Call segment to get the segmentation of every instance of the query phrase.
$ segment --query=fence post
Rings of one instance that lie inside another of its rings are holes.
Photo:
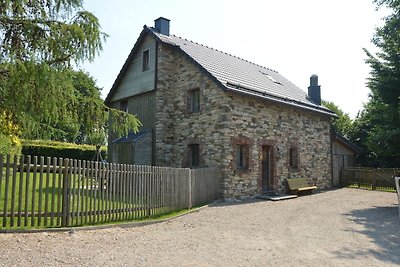
[[[69,159],[64,159],[63,166],[64,170],[63,171],[63,192],[62,197],[63,195],[62,208],[62,227],[67,227],[69,224],[69,209],[70,211],[69,202],[69,177],[68,173]]]
[[[344,173],[343,167],[341,167],[339,173],[339,187],[346,187],[344,186],[343,171]]]
[[[188,188],[189,186],[188,191],[189,195],[188,199],[189,201],[188,205],[188,209],[191,209],[192,207],[192,174],[193,170],[191,169],[189,169],[188,182]]]
[[[371,173],[372,175],[372,190],[376,190],[377,179],[376,174],[377,176],[377,172],[374,168]]]

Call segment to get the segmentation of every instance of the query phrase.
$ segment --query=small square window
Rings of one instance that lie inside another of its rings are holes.
[[[200,164],[200,155],[199,144],[191,144],[187,147],[189,147],[189,165],[191,168],[196,167],[198,167]]]
[[[290,149],[289,162],[289,166],[292,168],[298,168],[298,149],[293,147],[291,148]]]
[[[239,144],[238,146],[237,144],[236,157],[236,168],[239,169],[248,169],[249,165],[249,151],[248,146],[243,144]]]
[[[144,71],[149,69],[149,50],[145,50],[144,52],[143,50],[142,60],[143,58],[143,68],[142,70]]]
[[[199,89],[195,89],[190,91],[190,111],[194,113],[199,112],[200,112],[200,91]]]
[[[126,100],[121,100],[120,105],[120,110],[126,112],[128,112],[128,101]]]

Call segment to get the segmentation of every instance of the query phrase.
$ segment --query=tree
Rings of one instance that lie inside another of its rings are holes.
[[[338,116],[332,123],[334,130],[347,137],[347,136],[350,131],[352,127],[352,121],[349,115],[348,114],[343,112],[337,105],[332,102],[326,101],[322,101],[323,105],[330,109],[331,110]]]
[[[125,132],[138,129],[139,123],[136,117],[106,108],[103,103],[96,101],[85,101],[76,89],[76,77],[77,73],[73,71],[73,66],[78,66],[86,60],[92,61],[97,54],[101,51],[106,35],[101,32],[98,19],[91,13],[83,9],[81,0],[48,0],[26,1],[5,0],[0,2],[0,95],[0,112],[5,112],[9,118],[20,126],[22,137],[49,138],[57,138],[61,136],[71,134],[66,132],[69,124],[76,120],[73,107],[78,107],[84,105],[83,116],[77,121],[85,122],[87,126],[84,130],[89,131],[93,134],[106,126],[107,118],[106,112],[110,111],[119,123],[116,127],[117,132]],[[0,125],[0,133],[5,130]],[[82,131],[82,125],[79,125],[79,131]],[[78,129],[72,128],[72,133]]]
[[[104,110],[104,105],[100,95],[101,89],[97,87],[94,79],[87,73],[83,71],[72,71],[71,76],[74,89],[75,101],[68,104],[68,108],[69,112],[55,127],[60,130],[57,135],[52,136],[52,140],[71,142],[81,144],[102,144],[106,139],[106,127],[108,119]],[[35,136],[29,139],[37,139]]]
[[[368,81],[368,86],[371,90],[368,101],[363,112],[356,120],[357,127],[360,131],[357,138],[357,133],[353,133],[354,137],[363,143],[362,145],[368,149],[370,159],[374,159],[376,166],[389,167],[400,166],[400,78],[400,0],[376,0],[374,1],[378,8],[385,7],[391,10],[391,14],[384,18],[384,25],[377,29],[372,41],[381,51],[375,55],[364,49],[368,57],[367,62],[371,68],[370,77]]]

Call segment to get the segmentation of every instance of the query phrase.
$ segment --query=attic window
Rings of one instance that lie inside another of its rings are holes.
[[[277,84],[282,85],[280,82],[275,79],[270,75],[264,72],[260,71],[260,73],[264,75],[268,78],[273,82]]]
[[[149,50],[145,50],[144,52],[143,50],[142,60],[143,58],[143,68],[142,70],[144,71],[149,69]]]

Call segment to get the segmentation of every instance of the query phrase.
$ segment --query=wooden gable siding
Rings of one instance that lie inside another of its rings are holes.
[[[111,158],[113,163],[129,164],[133,164],[133,146],[132,142],[127,142],[129,143],[122,143],[112,144],[112,149]]]
[[[142,125],[139,129],[155,129],[155,91],[148,92],[121,100],[123,101],[128,101],[128,111],[130,114],[137,115],[137,117],[140,121]],[[121,101],[117,101],[110,103],[110,107],[116,109],[120,109]],[[110,133],[110,141],[112,141],[119,137],[114,133]]]
[[[133,58],[129,66],[119,84],[110,102],[113,102],[136,95],[155,89],[155,83],[156,53],[155,51],[156,47],[156,42],[152,37],[148,36],[144,38],[144,39],[142,44]],[[149,51],[149,70],[143,70],[142,52],[148,49]]]
[[[142,129],[154,129],[155,125],[155,91],[150,91],[152,92],[148,92],[128,98],[128,112],[131,114],[136,114],[138,118],[142,124]]]
[[[109,133],[109,158],[112,162],[136,164],[141,164],[145,162],[149,165],[152,165],[155,149],[155,142],[152,137],[152,134],[147,135],[150,141],[140,145],[139,147],[141,151],[146,150],[145,154],[136,153],[135,149],[132,143],[122,144],[112,144],[112,141],[120,137],[115,133]],[[128,112],[137,116],[137,117],[143,125],[138,129],[152,129],[154,132],[155,126],[155,90],[130,97],[122,100],[128,100]],[[111,108],[119,109],[121,101],[115,101],[110,104]],[[143,148],[144,145],[150,146],[147,148]]]
[[[135,142],[133,150],[133,163],[137,165],[152,165],[152,142],[153,144],[152,132],[150,132]]]

